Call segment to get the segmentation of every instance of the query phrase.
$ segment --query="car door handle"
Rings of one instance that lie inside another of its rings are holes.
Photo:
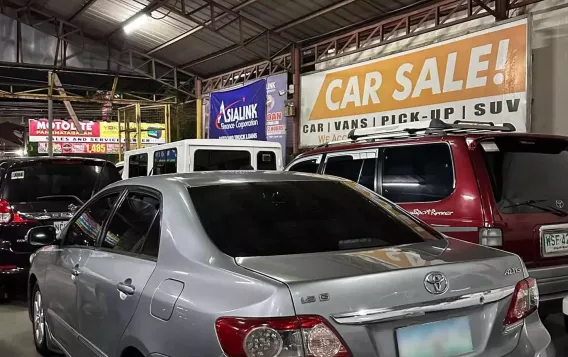
[[[76,266],[71,269],[71,276],[73,280],[80,275],[80,270],[78,265]]]
[[[133,295],[135,292],[135,288],[132,284],[131,286],[131,281],[132,280],[128,279],[124,282],[122,282],[118,283],[117,288],[118,291],[123,293],[127,295]]]

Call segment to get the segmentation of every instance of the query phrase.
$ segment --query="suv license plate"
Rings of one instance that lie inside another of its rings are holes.
[[[549,256],[564,255],[568,255],[568,232],[551,232],[547,233],[545,230],[542,235],[542,255],[545,257]]]
[[[67,221],[57,221],[53,223],[54,228],[56,229],[56,233],[59,234],[60,232],[64,227],[67,223]]]
[[[398,346],[399,357],[451,357],[474,351],[470,325],[468,317],[459,317],[441,321],[405,327],[396,330],[396,335]]]

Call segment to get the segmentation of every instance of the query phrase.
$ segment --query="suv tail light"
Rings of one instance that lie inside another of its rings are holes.
[[[479,231],[479,243],[482,245],[494,247],[499,247],[503,245],[503,239],[502,230],[499,228],[481,228]]]
[[[26,219],[20,216],[17,212],[13,212],[13,210],[9,202],[4,200],[0,199],[0,225],[11,223],[18,223],[35,222],[35,220]]]
[[[521,321],[532,313],[537,310],[539,303],[539,294],[537,284],[535,278],[528,278],[517,282],[513,295],[504,323],[505,327],[511,327]]]
[[[299,316],[287,318],[247,318],[225,317],[219,318],[216,322],[216,328],[218,339],[223,350],[228,357],[351,357],[350,353],[335,331],[320,316]]]

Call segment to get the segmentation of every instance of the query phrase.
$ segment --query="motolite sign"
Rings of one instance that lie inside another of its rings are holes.
[[[85,121],[79,122],[82,130],[81,134],[72,121],[58,120],[53,120],[53,137],[90,137],[99,136],[101,130],[97,122]],[[37,119],[39,120],[29,119],[29,127],[30,137],[43,137],[49,135],[49,121],[46,119]]]
[[[210,115],[209,138],[232,139],[257,140],[266,140],[266,80],[263,79],[243,87],[228,91],[223,92],[211,93],[210,100]]]
[[[351,129],[403,123],[423,120],[440,119],[450,122],[457,120],[491,121],[497,124],[510,121],[519,131],[526,131],[527,51],[527,21],[524,19],[414,50],[332,70],[302,76],[301,121],[300,146],[316,146],[329,141],[344,140]]]

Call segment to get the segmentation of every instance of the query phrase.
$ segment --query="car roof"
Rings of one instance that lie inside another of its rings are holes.
[[[543,134],[520,132],[487,132],[485,133],[451,133],[440,135],[424,135],[412,137],[391,138],[374,141],[366,141],[362,140],[326,146],[323,145],[306,151],[299,155],[296,159],[324,153],[337,152],[377,147],[395,144],[405,145],[408,144],[434,143],[439,142],[446,142],[454,140],[464,140],[469,139],[477,141],[493,137],[512,137],[549,139],[556,140],[564,140],[568,141],[568,137],[566,136]]]
[[[204,172],[197,172],[149,176],[139,177],[123,180],[113,184],[113,186],[132,185],[140,185],[158,188],[165,186],[173,182],[176,182],[188,187],[200,187],[239,183],[251,183],[295,181],[346,181],[345,179],[322,175],[318,175],[294,172],[272,171],[208,171]]]
[[[110,162],[103,159],[90,158],[70,156],[55,156],[51,157],[47,156],[38,156],[34,157],[20,157],[0,158],[0,163],[24,163],[31,162],[29,163],[45,161],[62,160],[77,160],[91,162]]]

